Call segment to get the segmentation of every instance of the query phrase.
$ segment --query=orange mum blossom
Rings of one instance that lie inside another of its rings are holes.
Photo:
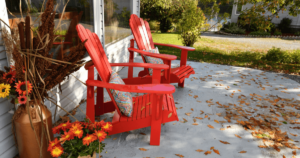
[[[106,122],[106,123],[102,125],[102,129],[107,132],[111,131],[112,129],[112,124],[110,122]]]
[[[96,127],[97,128],[101,127],[104,123],[105,125],[105,123],[102,119],[100,122],[96,122],[94,123]]]
[[[67,123],[62,123],[59,125],[62,130],[65,131],[70,128],[72,124],[71,125],[70,121],[65,122]]]
[[[26,104],[27,100],[27,98],[24,94],[23,96],[19,96],[18,99],[19,104]]]
[[[83,128],[80,122],[75,122],[73,123],[72,124],[70,130],[73,130],[74,131],[78,129],[81,130]]]
[[[57,146],[61,146],[60,142],[56,137],[54,140],[49,142],[48,151],[50,151],[54,148],[53,147]]]
[[[26,95],[26,85],[25,81],[23,82],[19,81],[18,84],[17,82],[15,87],[17,92],[21,95],[21,94]],[[32,90],[32,86],[30,82],[28,80],[27,82],[27,86],[28,94],[30,94]]]
[[[82,138],[83,134],[83,130],[78,128],[72,131],[76,137],[77,136],[78,138]]]
[[[62,143],[62,144],[66,141],[74,139],[74,133],[71,131],[67,132],[65,131],[63,135],[62,133],[60,140]]]
[[[15,81],[16,72],[14,71],[10,71],[8,72],[3,74],[3,79],[4,79],[9,83],[11,84],[14,80]]]
[[[50,153],[51,153],[52,157],[57,157],[61,156],[63,152],[63,148],[60,146],[54,146]]]
[[[96,130],[94,134],[96,137],[97,135],[97,137],[101,143],[106,137],[108,135],[103,131],[98,131]]]
[[[52,129],[53,134],[59,134],[61,129],[61,126],[59,125],[53,128]]]
[[[83,138],[83,145],[88,145],[92,142],[98,139],[97,138],[95,135],[91,134],[92,135],[87,134],[87,136]]]

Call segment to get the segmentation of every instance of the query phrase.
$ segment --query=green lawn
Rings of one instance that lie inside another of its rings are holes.
[[[242,49],[244,44],[237,45],[236,43],[217,41],[207,38],[200,38],[194,45],[197,51],[189,52],[188,57],[189,60],[219,64],[247,67],[278,72],[282,72],[292,74],[299,74],[300,70],[300,64],[290,64],[278,63],[271,61],[264,60],[263,56],[264,57],[267,51],[268,50],[254,48],[249,51],[245,51]],[[177,33],[152,33],[154,42],[161,43],[171,44],[182,45],[182,44]],[[180,50],[178,49],[170,48],[166,47],[158,46],[160,53],[165,54],[169,54],[176,55],[180,60]]]

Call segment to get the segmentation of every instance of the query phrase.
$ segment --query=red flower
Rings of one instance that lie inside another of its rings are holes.
[[[77,127],[77,129],[72,131],[76,137],[77,136],[78,138],[82,138],[83,134],[83,130],[82,129],[78,129]]]
[[[112,124],[110,122],[106,122],[106,123],[102,125],[102,129],[106,132],[108,132],[112,130]]]
[[[4,73],[3,78],[4,79],[9,83],[11,84],[11,83],[15,81],[16,72],[14,71],[9,71],[8,73]]]
[[[62,144],[66,141],[68,141],[74,139],[74,133],[71,131],[67,132],[64,132],[64,134],[62,134],[60,140],[62,143]]]
[[[96,122],[94,123],[96,128],[98,128],[103,127],[101,126],[105,124],[105,123],[102,119],[100,122]]]
[[[80,122],[76,122],[72,124],[70,130],[73,130],[74,131],[78,129],[81,130],[83,128]]]
[[[87,136],[83,138],[83,145],[88,145],[92,142],[98,139],[97,138],[95,135],[91,134],[92,135],[87,134]]]
[[[19,81],[18,84],[17,82],[15,87],[17,92],[21,95],[21,94],[26,95],[26,82],[25,81],[23,82]],[[30,94],[32,90],[32,86],[30,82],[28,80],[27,82],[27,86],[28,94]]]
[[[53,134],[59,134],[61,129],[61,127],[59,126],[57,126],[53,128],[52,129]]]
[[[69,122],[63,123],[62,123],[59,125],[62,130],[65,131],[70,128],[72,124],[68,121]]]
[[[61,146],[60,142],[56,137],[55,140],[49,142],[48,151],[50,151],[54,148],[53,147],[57,146]]]
[[[53,148],[50,153],[51,153],[52,157],[57,157],[61,156],[63,152],[63,148],[60,146],[57,146],[53,147]]]
[[[18,99],[19,104],[26,104],[27,100],[27,98],[24,94],[23,96],[19,96]]]
[[[95,131],[94,135],[97,136],[97,137],[101,143],[106,137],[108,135],[103,131]]]

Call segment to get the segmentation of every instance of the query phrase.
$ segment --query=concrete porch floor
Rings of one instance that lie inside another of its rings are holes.
[[[277,122],[273,127],[287,133],[290,142],[300,147],[299,138],[295,136],[300,134],[299,129],[293,129],[289,127],[297,127],[297,123],[292,124],[291,120],[297,120],[298,117],[293,117],[289,112],[294,112],[299,113],[300,107],[300,87],[299,83],[275,73],[264,72],[259,70],[254,69],[197,62],[188,62],[195,70],[196,74],[190,76],[190,78],[185,80],[185,88],[178,88],[176,83],[176,91],[173,95],[176,103],[177,111],[180,121],[167,123],[161,127],[161,135],[160,146],[150,146],[150,127],[145,128],[114,135],[104,141],[106,145],[105,149],[101,154],[103,158],[138,158],[149,157],[154,158],[158,157],[173,158],[184,156],[184,158],[193,158],[200,157],[215,158],[219,157],[230,158],[270,158],[268,157],[281,158],[284,156],[288,158],[293,157],[293,151],[297,150],[296,157],[300,157],[299,150],[279,146],[280,152],[276,151],[273,147],[265,148],[258,147],[259,145],[270,146],[260,139],[253,137],[250,130],[245,130],[241,124],[237,124],[236,120],[243,121],[248,121],[252,117],[259,119]],[[127,78],[127,67],[118,72],[123,77]],[[75,117],[81,120],[86,116],[78,110]],[[108,114],[101,116],[101,120],[107,118],[106,121],[110,121],[113,114]],[[172,62],[172,66],[178,66],[181,61],[177,60]],[[141,68],[134,68],[134,75],[136,76]],[[137,57],[134,62],[142,62],[141,57]],[[212,150],[211,147],[219,151],[220,156]],[[79,107],[85,111],[85,103]],[[211,150],[211,154],[204,155],[204,153]],[[285,100],[276,100],[278,97],[287,99]],[[231,144],[223,144],[219,140],[227,142]],[[146,151],[139,150],[140,148],[148,149]],[[106,100],[110,100],[107,94],[106,95]],[[276,112],[270,113],[272,108]],[[276,117],[276,121],[272,117]],[[278,126],[278,123],[283,125]]]

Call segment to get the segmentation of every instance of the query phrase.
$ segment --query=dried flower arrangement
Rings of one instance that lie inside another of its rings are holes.
[[[53,128],[53,133],[61,135],[49,143],[48,150],[53,157],[57,157],[61,156],[63,158],[71,157],[71,156],[76,158],[80,156],[86,156],[91,155],[91,156],[95,153],[101,153],[105,146],[105,144],[101,142],[108,136],[108,132],[112,130],[112,124],[108,122],[104,122],[103,120],[99,122],[92,123],[87,120],[83,122],[78,121],[71,123],[69,121],[65,123],[61,123],[61,124]]]

